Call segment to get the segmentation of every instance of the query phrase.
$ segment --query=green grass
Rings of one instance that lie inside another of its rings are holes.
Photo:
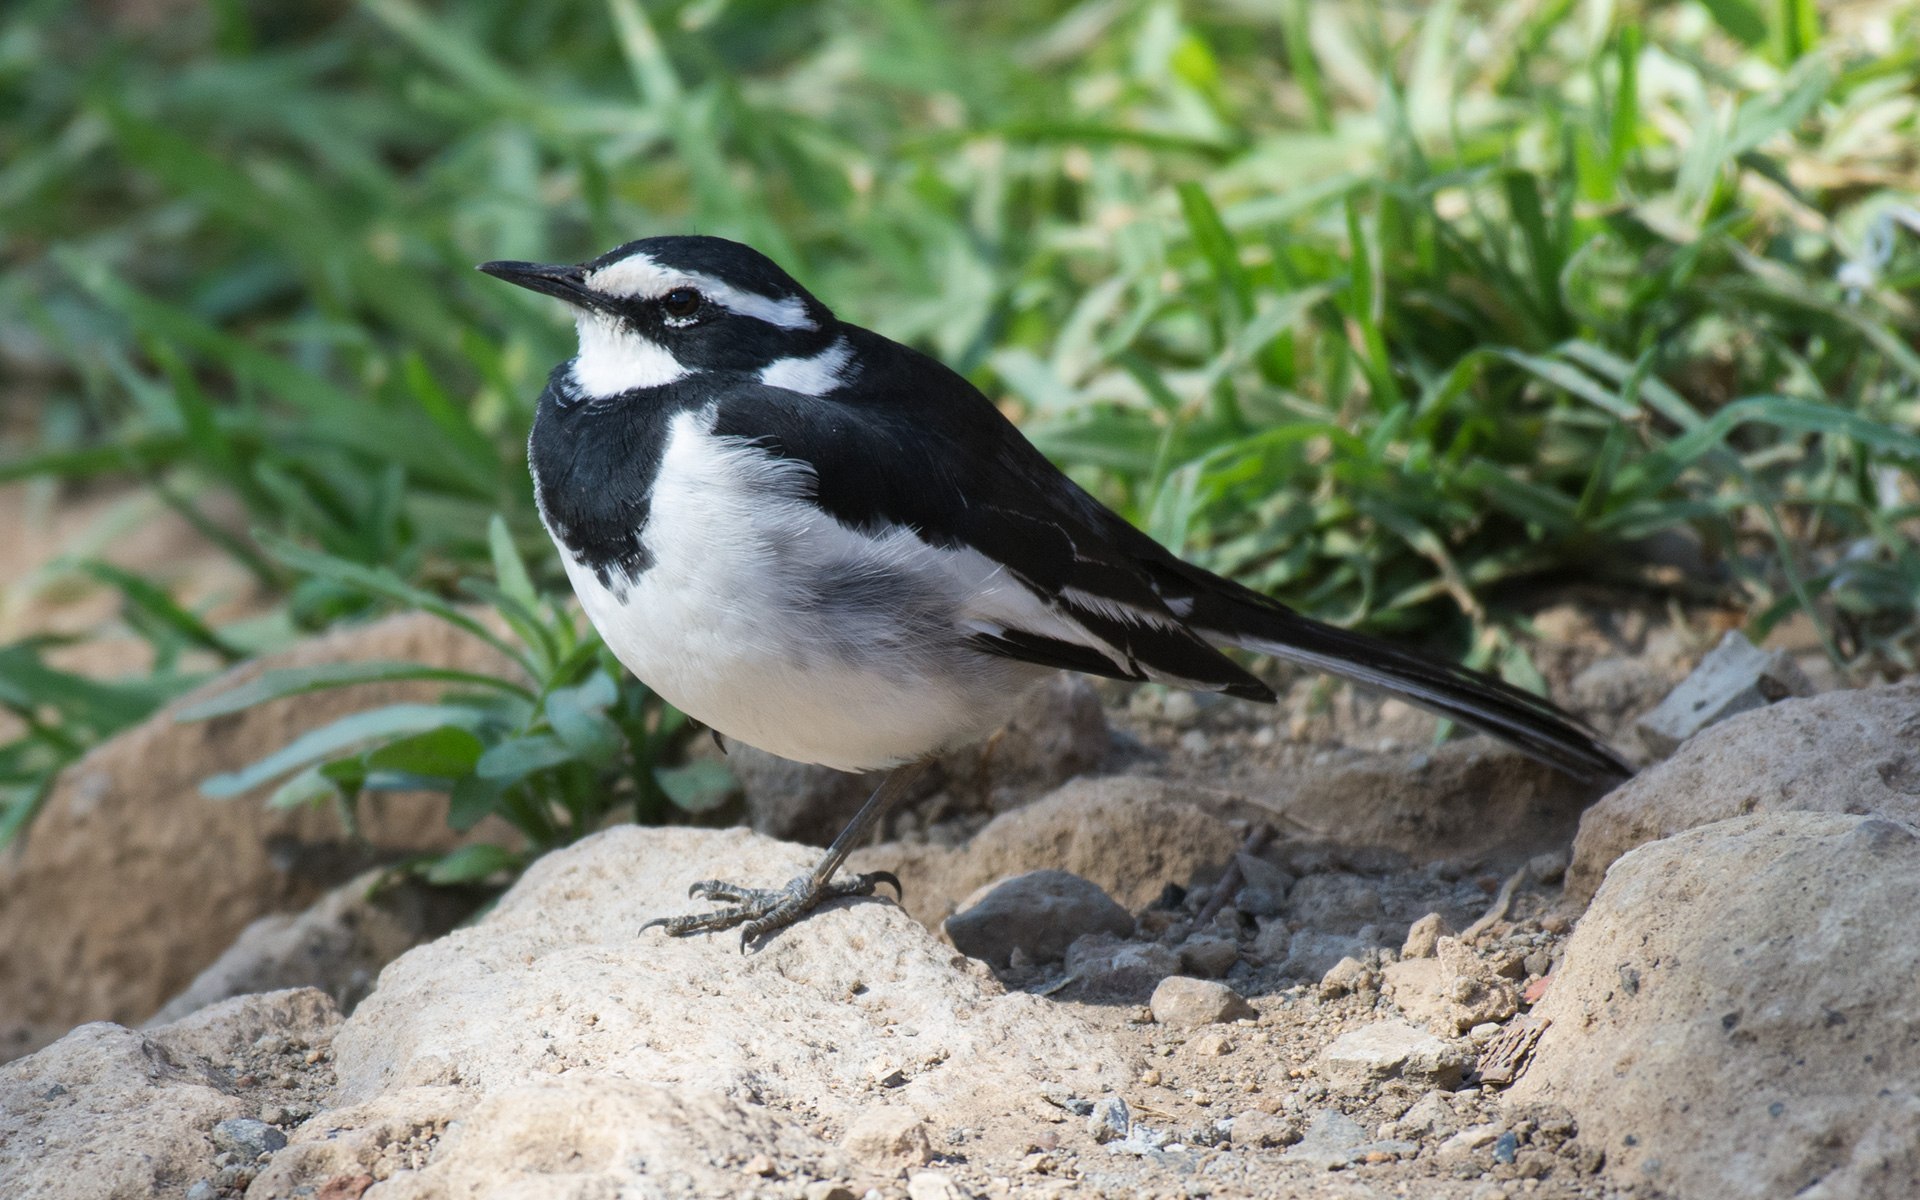
[[[552,306],[472,273],[483,258],[579,259],[637,235],[692,230],[742,238],[770,252],[845,316],[928,348],[969,373],[1071,472],[1171,546],[1330,619],[1474,646],[1484,660],[1511,644],[1522,580],[1593,578],[1743,608],[1755,633],[1804,609],[1839,660],[1863,672],[1912,670],[1920,643],[1920,309],[1920,237],[1897,224],[1866,272],[1875,223],[1920,193],[1920,28],[1895,3],[1852,5],[1824,20],[1812,4],[1152,3],[727,2],[427,6],[408,0],[287,8],[222,3],[156,31],[105,31],[59,4],[26,0],[0,19],[0,112],[0,353],[29,376],[41,419],[0,461],[0,479],[139,480],[214,533],[312,628],[377,602],[264,551],[275,536],[444,592],[488,562],[488,518],[500,512],[545,586],[559,581],[533,520],[521,446],[542,376],[570,347]],[[1648,547],[1678,537],[1697,546],[1709,573],[1678,578]],[[250,533],[206,516],[233,503]]]

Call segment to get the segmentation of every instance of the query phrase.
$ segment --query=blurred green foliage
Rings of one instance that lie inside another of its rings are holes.
[[[1470,635],[1483,661],[1509,644],[1508,582],[1559,573],[1742,607],[1756,631],[1806,610],[1836,658],[1867,669],[1912,670],[1920,621],[1920,311],[1920,224],[1900,221],[1920,192],[1920,25],[1897,4],[1601,3],[1088,0],[1011,5],[978,0],[701,0],[529,6],[496,0],[131,5],[109,20],[51,0],[15,0],[0,27],[0,356],[31,383],[39,418],[0,464],[0,479],[139,479],[218,537],[310,627],[366,609],[367,594],[262,552],[268,534],[441,591],[486,563],[488,518],[500,512],[546,584],[559,579],[533,519],[521,445],[545,370],[570,352],[571,333],[548,304],[473,274],[483,258],[580,259],[639,235],[688,230],[737,237],[770,252],[844,316],[929,348],[972,376],[1075,476],[1180,551],[1342,623]],[[209,516],[214,499],[241,508],[248,533]]]

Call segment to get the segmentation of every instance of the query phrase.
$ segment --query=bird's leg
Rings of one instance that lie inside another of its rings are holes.
[[[899,880],[889,872],[872,872],[836,881],[833,877],[847,857],[909,790],[929,764],[925,760],[896,768],[885,777],[876,790],[829,847],[813,870],[778,889],[749,888],[717,880],[703,880],[692,885],[689,895],[722,901],[728,906],[709,912],[650,920],[641,930],[659,926],[671,937],[740,927],[742,951],[753,940],[791,925],[825,901],[842,897],[871,895],[878,884],[887,883],[899,894]]]

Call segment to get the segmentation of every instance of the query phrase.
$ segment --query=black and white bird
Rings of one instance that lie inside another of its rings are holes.
[[[1248,649],[1382,690],[1506,741],[1539,760],[1589,781],[1631,773],[1599,736],[1542,699],[1484,675],[1304,617],[1271,599],[1177,558],[1066,478],[967,380],[932,358],[837,317],[776,264],[746,245],[708,236],[665,236],[631,242],[581,265],[486,262],[480,271],[567,302],[577,323],[578,355],[555,368],[539,401],[529,449],[538,507],[584,610],[620,661],[661,696],[722,735],[798,762],[890,774],[811,874],[768,890],[708,880],[694,891],[726,907],[660,922],[673,935],[742,926],[742,943],[790,924],[826,898],[871,893],[885,873],[835,880],[837,868],[935,754],[984,738],[1005,721],[1023,692],[1051,672],[1067,670],[1273,701],[1274,691],[1221,650]]]

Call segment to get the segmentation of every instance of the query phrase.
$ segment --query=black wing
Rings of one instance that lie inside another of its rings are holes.
[[[934,546],[971,548],[997,563],[1056,614],[1088,633],[1086,642],[1063,639],[1034,628],[981,632],[975,643],[984,652],[1110,677],[1165,682],[1271,702],[1273,691],[1197,634],[1170,608],[1132,551],[1171,557],[1060,473],[976,388],[942,364],[864,330],[848,329],[861,374],[823,397],[760,386],[730,388],[716,412],[715,434],[751,438],[771,451],[813,465],[820,505],[850,527],[874,531],[906,525]]]
[[[1595,733],[1543,699],[1497,679],[1302,616],[1280,603],[1177,558],[1060,473],[972,384],[936,361],[867,331],[849,328],[862,375],[823,397],[767,388],[736,394],[722,403],[714,432],[756,438],[775,452],[811,462],[818,476],[818,501],[840,521],[857,528],[911,527],[934,545],[972,548],[999,563],[1054,610],[1090,634],[1087,643],[1064,640],[1035,630],[1007,630],[975,639],[980,650],[1050,666],[1125,679],[1149,679],[1272,702],[1272,690],[1219,651],[1213,642],[1239,646],[1388,691],[1429,710],[1506,740],[1532,756],[1584,779],[1625,777],[1632,769]]]

